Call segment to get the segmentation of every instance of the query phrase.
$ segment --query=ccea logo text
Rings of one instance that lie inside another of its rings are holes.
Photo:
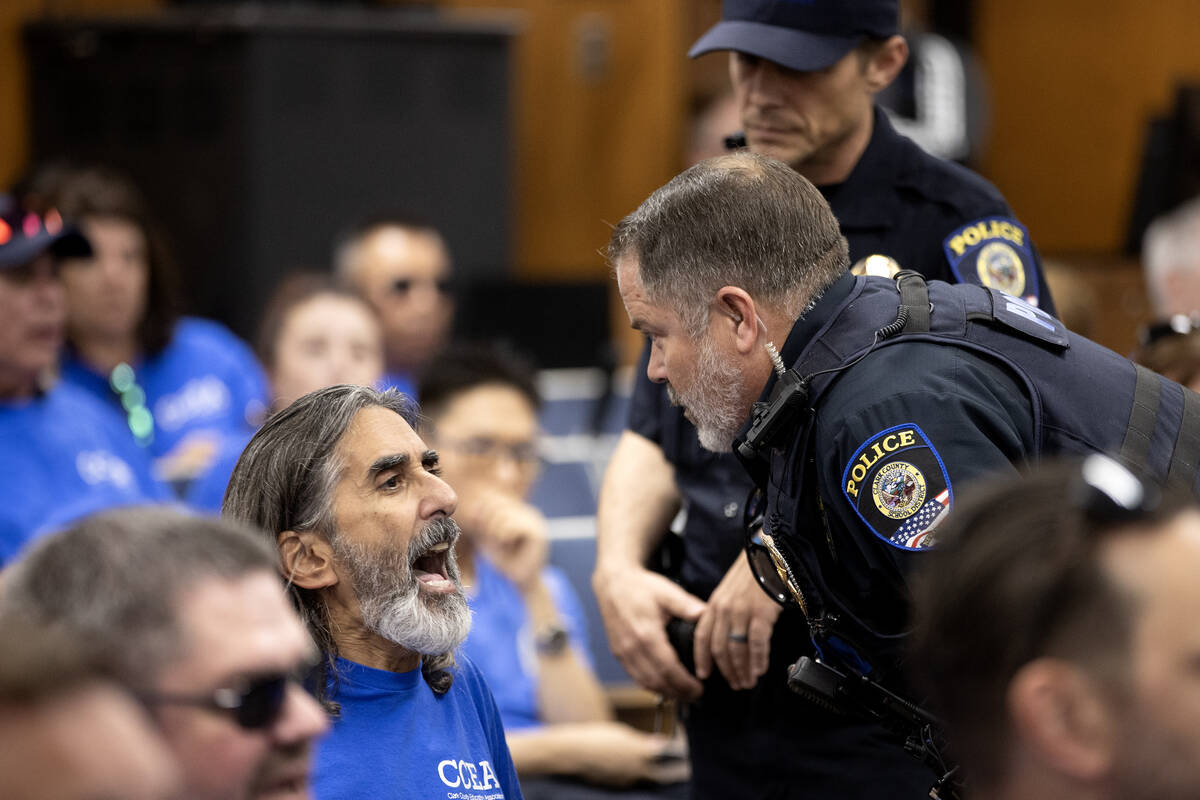
[[[438,764],[438,776],[447,787],[479,790],[500,789],[500,785],[493,769],[487,760],[474,763],[450,759],[442,761]]]
[[[124,460],[105,450],[79,451],[76,457],[76,469],[81,479],[88,485],[95,485],[103,483],[111,484],[121,489],[127,489],[133,486],[135,481],[131,468]]]
[[[157,401],[153,410],[154,418],[163,430],[174,431],[195,419],[217,416],[224,413],[231,403],[230,390],[221,379],[212,374],[190,380],[177,392],[164,396]]]

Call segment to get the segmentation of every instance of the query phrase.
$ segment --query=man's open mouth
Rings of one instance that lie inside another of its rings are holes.
[[[456,590],[456,585],[450,578],[447,571],[447,559],[451,546],[450,542],[443,542],[429,548],[417,556],[413,561],[411,566],[413,574],[420,584],[419,588],[436,593],[448,593]]]

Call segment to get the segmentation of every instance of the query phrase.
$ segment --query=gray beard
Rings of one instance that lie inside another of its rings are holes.
[[[668,385],[668,396],[673,405],[681,405],[685,407],[697,429],[700,445],[711,452],[731,452],[733,440],[744,423],[746,415],[741,408],[740,396],[742,380],[741,371],[728,361],[723,360],[712,343],[705,337],[701,342],[691,388],[685,393],[676,392],[673,386]]]
[[[427,523],[416,532],[406,551],[370,548],[335,535],[332,542],[334,553],[350,574],[360,606],[363,623],[372,632],[410,651],[427,656],[447,653],[458,647],[470,632],[471,618],[461,583],[453,546],[459,535],[459,527],[452,518],[440,518]],[[456,591],[448,594],[422,595],[419,582],[413,574],[411,564],[421,553],[445,541],[452,545],[446,554],[446,573],[456,586]]]

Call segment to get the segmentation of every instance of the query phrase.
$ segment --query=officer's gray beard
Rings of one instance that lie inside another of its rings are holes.
[[[415,533],[406,551],[383,548],[372,548],[335,535],[332,542],[334,553],[350,574],[360,605],[363,623],[368,629],[408,650],[424,655],[436,655],[452,651],[465,639],[470,630],[471,614],[466,602],[454,553],[454,544],[461,531],[452,518],[440,518],[427,523]],[[446,594],[423,595],[412,568],[416,558],[443,541],[451,545],[445,556],[446,575],[455,583],[456,591]]]
[[[678,392],[668,384],[668,395],[673,405],[684,406],[697,429],[700,443],[705,449],[715,452],[730,452],[734,438],[745,422],[746,414],[741,405],[741,387],[743,376],[739,368],[721,355],[708,337],[702,337],[700,343],[696,367],[690,387],[686,392]]]

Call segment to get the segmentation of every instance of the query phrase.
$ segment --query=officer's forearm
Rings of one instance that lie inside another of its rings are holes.
[[[644,563],[667,529],[680,504],[680,497],[674,481],[674,470],[657,445],[639,434],[624,431],[606,471],[599,499],[597,517],[597,571],[610,568],[621,569]]]

